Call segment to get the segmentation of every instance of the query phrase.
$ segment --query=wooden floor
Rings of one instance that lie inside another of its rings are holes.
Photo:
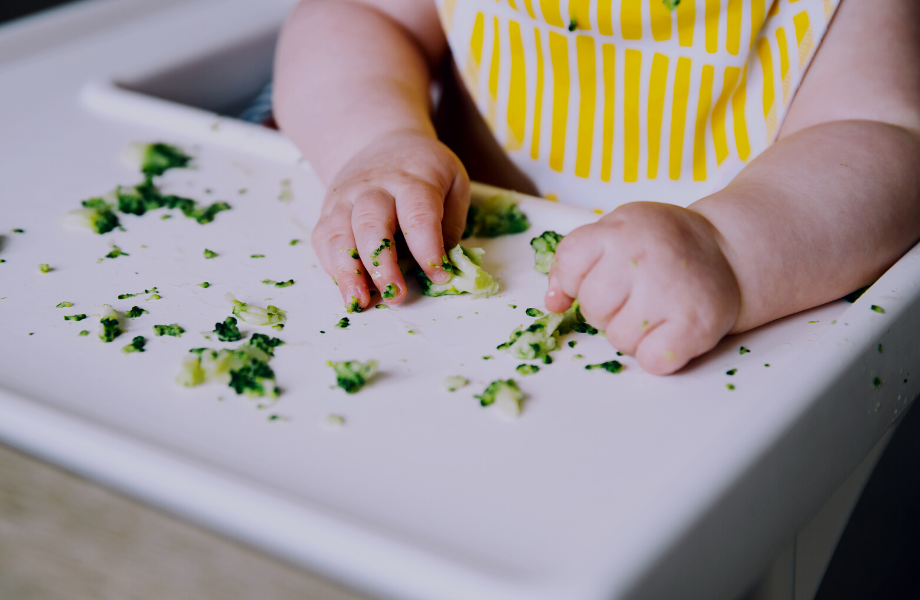
[[[257,599],[274,600],[360,600],[364,598],[317,577],[224,538],[202,530],[63,471],[0,445],[0,599],[21,600],[165,600],[174,599],[215,600]]]

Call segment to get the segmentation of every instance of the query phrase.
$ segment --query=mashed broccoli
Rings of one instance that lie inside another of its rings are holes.
[[[482,258],[484,251],[479,248],[465,248],[459,244],[449,251],[451,279],[446,283],[438,284],[431,281],[419,267],[416,273],[416,277],[422,289],[423,294],[429,296],[457,295],[467,293],[471,294],[475,297],[488,297],[498,292],[499,286],[488,273],[481,268]]]

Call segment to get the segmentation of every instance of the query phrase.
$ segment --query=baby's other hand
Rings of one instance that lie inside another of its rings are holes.
[[[446,250],[459,242],[464,228],[469,202],[469,182],[467,174],[459,159],[442,143],[422,133],[407,131],[386,135],[358,152],[333,180],[324,199],[321,215],[312,237],[312,245],[327,273],[335,279],[346,305],[357,299],[359,307],[365,308],[371,303],[367,274],[387,303],[398,303],[406,296],[406,284],[397,263],[394,234],[401,230],[412,255],[431,280],[438,283],[446,282],[451,276],[440,267]]]
[[[712,349],[733,327],[740,308],[740,292],[734,273],[719,244],[720,234],[708,220],[691,210],[661,203],[640,202],[622,205],[596,223],[580,227],[564,238],[558,247],[555,264],[550,271],[546,305],[550,311],[563,312],[577,297],[587,322],[606,331],[607,340],[619,351],[636,356],[641,367],[654,374],[671,374],[692,359]]]

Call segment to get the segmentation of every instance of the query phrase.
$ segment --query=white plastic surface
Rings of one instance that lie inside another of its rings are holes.
[[[396,308],[355,313],[347,330],[332,327],[344,314],[340,297],[311,252],[308,236],[324,190],[291,145],[277,134],[119,89],[109,82],[125,74],[150,72],[280,22],[285,3],[197,2],[98,38],[0,69],[0,199],[0,259],[0,439],[376,595],[411,598],[559,598],[668,597],[728,597],[743,590],[780,545],[853,469],[920,389],[909,373],[916,365],[920,252],[913,250],[854,305],[839,301],[730,339],[674,377],[648,376],[627,356],[622,374],[583,370],[585,365],[617,358],[602,336],[568,335],[579,344],[553,354],[556,362],[527,377],[513,371],[519,362],[495,349],[516,326],[530,322],[523,309],[541,306],[546,277],[534,271],[529,239],[547,228],[565,232],[598,216],[536,199],[521,201],[533,224],[528,233],[484,242],[485,268],[501,282],[502,293],[489,299],[415,297]],[[285,339],[272,364],[284,393],[275,405],[264,409],[220,386],[180,389],[172,381],[188,348],[222,345],[201,335],[230,314],[226,291],[249,303],[276,305],[289,312],[284,331],[242,326]],[[180,144],[196,157],[194,169],[168,172],[163,191],[234,206],[204,227],[179,215],[121,216],[126,231],[103,236],[61,228],[60,217],[84,199],[141,179],[119,156],[130,142],[157,140]],[[522,417],[510,422],[471,397],[498,378],[514,377],[528,396]],[[147,310],[111,345],[99,342],[94,321],[64,322],[64,314],[97,313],[104,302],[123,312],[136,304]],[[326,360],[379,359],[382,374],[353,397],[336,388]],[[187,330],[181,338],[153,337],[152,325],[177,322]],[[149,337],[145,354],[123,354],[120,350],[135,334]],[[449,394],[442,383],[449,374],[470,378],[470,386]],[[163,299],[116,298],[157,285]],[[346,417],[343,429],[323,426],[330,412]],[[292,202],[278,201],[283,179],[291,180]],[[115,242],[130,256],[101,260]],[[260,284],[265,279],[297,281],[284,290]],[[205,261],[205,247],[220,255]]]

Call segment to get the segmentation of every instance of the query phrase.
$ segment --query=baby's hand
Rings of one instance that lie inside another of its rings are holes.
[[[406,285],[397,263],[394,233],[401,231],[414,258],[433,282],[444,283],[451,277],[441,266],[445,251],[459,242],[464,228],[469,202],[469,180],[463,165],[446,146],[426,135],[414,132],[399,132],[382,138],[357,153],[331,183],[322,207],[322,212],[311,241],[324,269],[335,279],[346,305],[357,299],[359,306],[365,308],[371,303],[367,274],[387,303],[399,303],[406,295]]]
[[[720,234],[708,220],[691,210],[666,204],[642,202],[623,205],[594,224],[581,227],[565,237],[558,247],[555,264],[550,271],[546,305],[550,311],[563,312],[577,297],[587,322],[606,331],[607,340],[619,351],[636,356],[642,369],[655,374],[669,374],[678,370],[690,360],[712,349],[734,325],[740,308],[740,291],[734,274],[718,242]]]

